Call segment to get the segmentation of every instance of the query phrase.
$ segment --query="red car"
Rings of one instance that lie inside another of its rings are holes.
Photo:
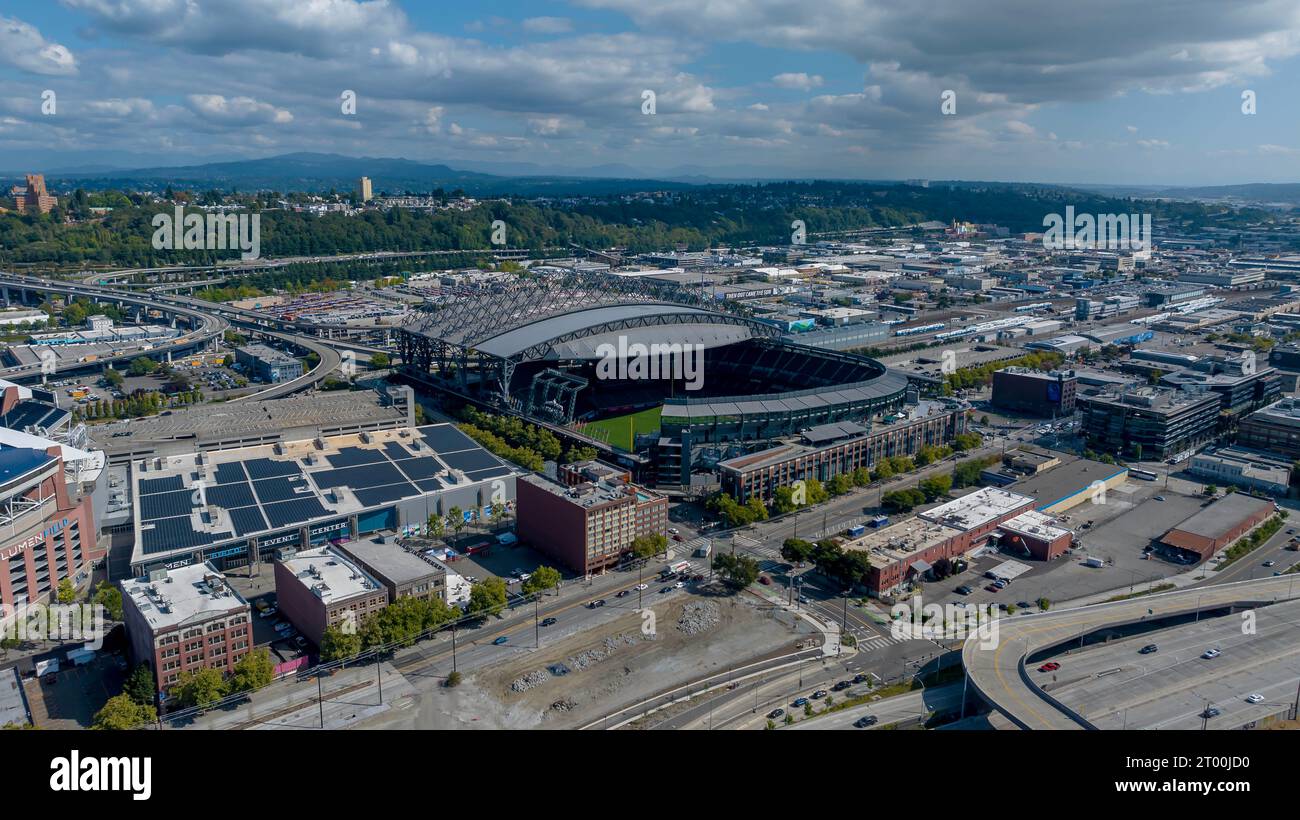
[[[990,584],[985,587],[986,591],[993,593],[1001,592],[1000,588],[999,588],[992,584]]]
[[[1060,668],[1060,664],[1056,662],[1048,662],[1038,668],[1038,672],[1052,672],[1057,670]]]
[[[673,534],[672,537],[674,541],[681,542],[684,540],[681,535]]]

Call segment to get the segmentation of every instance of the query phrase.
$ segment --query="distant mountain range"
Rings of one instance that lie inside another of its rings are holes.
[[[507,175],[452,168],[443,164],[428,164],[400,158],[353,157],[319,153],[292,153],[260,159],[223,161],[195,165],[130,168],[107,168],[90,165],[46,172],[47,181],[62,187],[78,186],[93,189],[128,187],[178,187],[245,191],[262,190],[326,192],[354,190],[360,176],[370,177],[375,193],[427,192],[437,188],[449,190],[460,189],[471,195],[548,195],[607,194],[650,189],[689,188],[691,183],[668,180],[649,180],[640,176],[575,176],[548,174],[527,175],[514,171]],[[535,170],[525,165],[518,170]]]

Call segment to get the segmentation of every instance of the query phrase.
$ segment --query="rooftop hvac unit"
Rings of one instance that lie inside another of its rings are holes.
[[[283,442],[276,442],[273,446],[273,452],[277,455],[285,455],[285,448]]]
[[[148,577],[151,583],[150,588],[151,591],[156,592],[156,587],[153,585],[158,581],[166,579],[168,576],[168,569],[157,569],[150,572]]]
[[[373,439],[372,434],[368,431],[364,431],[360,433],[360,440],[364,443],[372,443]]]
[[[326,444],[323,438],[318,436],[313,441],[314,446],[318,449],[322,450],[326,449]]]
[[[206,463],[208,458],[203,451],[199,451],[195,456],[195,461],[196,465],[202,465]]]

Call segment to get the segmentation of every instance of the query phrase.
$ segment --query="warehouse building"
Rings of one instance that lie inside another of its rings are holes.
[[[1239,493],[1231,493],[1205,507],[1164,534],[1160,539],[1160,552],[1183,563],[1194,563],[1208,559],[1217,552],[1227,547],[1251,529],[1268,518],[1277,508],[1276,502]]]

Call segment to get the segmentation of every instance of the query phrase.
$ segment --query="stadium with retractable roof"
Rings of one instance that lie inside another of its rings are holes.
[[[666,488],[689,485],[691,474],[708,471],[721,460],[766,446],[773,440],[822,423],[865,419],[903,403],[909,380],[870,358],[800,345],[786,339],[777,327],[753,317],[744,306],[710,297],[704,291],[646,279],[605,274],[575,273],[543,278],[521,278],[491,290],[426,305],[427,314],[402,329],[398,341],[407,376],[417,383],[543,424],[575,440],[601,444],[608,455],[639,471],[641,479]],[[609,367],[610,350],[634,353],[639,345],[661,363],[653,374],[636,374],[631,365]],[[672,356],[696,355],[697,370],[692,374]]]

